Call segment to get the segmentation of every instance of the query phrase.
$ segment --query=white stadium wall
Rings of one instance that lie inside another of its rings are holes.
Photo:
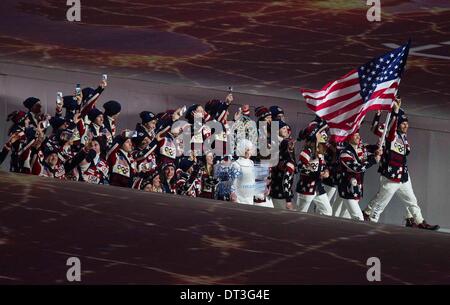
[[[440,224],[443,228],[450,228],[450,157],[450,121],[410,115],[410,124],[409,139],[412,149],[409,159],[409,165],[413,186],[424,216],[428,222]],[[21,65],[0,63],[0,142],[4,143],[7,138],[7,130],[10,124],[6,122],[6,116],[13,110],[23,109],[21,101],[30,96],[36,96],[42,100],[44,111],[54,114],[56,91],[62,91],[65,96],[73,92],[76,83],[81,83],[82,87],[88,86],[96,87],[100,79],[102,71],[96,74],[73,71],[50,69]],[[98,103],[100,109],[104,102],[113,99],[121,102],[122,108],[118,129],[133,128],[139,120],[138,113],[143,110],[158,112],[184,105],[196,103],[204,104],[208,99],[225,97],[228,84],[224,84],[224,90],[219,90],[153,82],[122,78],[110,74],[108,86]],[[239,87],[236,86],[234,95],[235,105],[230,109],[233,114],[241,104],[250,104],[252,109],[257,106],[263,105],[267,106],[278,105],[286,111],[288,123],[293,127],[295,138],[301,129],[314,117],[305,106],[299,95],[299,100],[290,100],[273,97],[239,93]],[[395,224],[402,224],[405,208],[398,198],[394,197],[379,222]],[[379,178],[376,167],[372,167],[367,174],[365,181],[365,197],[362,202],[363,208],[377,191]],[[364,141],[375,143],[376,139],[368,130],[373,115],[369,114],[361,130]],[[7,171],[9,160],[5,160],[1,168]],[[408,111],[408,101],[404,100],[404,108]]]

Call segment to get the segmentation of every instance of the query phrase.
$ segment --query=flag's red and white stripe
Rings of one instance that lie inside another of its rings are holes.
[[[358,129],[365,116],[368,111],[377,110],[389,110],[390,108],[399,84],[400,78],[398,78],[378,84],[370,99],[365,103],[360,93],[362,90],[357,70],[353,70],[339,79],[326,85],[322,90],[316,90],[302,89],[301,92],[305,98],[308,107],[329,124],[331,139],[337,142],[344,141],[346,137]]]

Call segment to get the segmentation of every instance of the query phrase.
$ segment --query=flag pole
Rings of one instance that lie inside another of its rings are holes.
[[[391,109],[388,113],[386,117],[385,123],[385,127],[383,131],[382,138],[381,136],[381,140],[379,143],[379,148],[382,148],[385,142],[385,137],[387,133],[387,132],[391,117],[392,109]],[[397,96],[398,88],[398,86],[394,94],[394,99],[398,99],[395,97]],[[394,100],[393,100],[391,105],[393,104]]]
[[[382,137],[380,142],[379,143],[379,148],[382,148],[385,142],[385,137],[387,132],[389,121],[390,123],[391,111],[389,111],[389,113],[387,115],[385,123],[385,128],[384,128]]]

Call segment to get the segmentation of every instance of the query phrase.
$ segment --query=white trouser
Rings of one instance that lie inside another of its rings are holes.
[[[332,206],[332,216],[345,218],[350,219],[350,215],[348,211],[343,204],[343,199],[337,195],[337,187],[333,186],[324,185],[325,190],[327,193],[328,198],[331,206]]]
[[[359,200],[351,199],[343,199],[344,208],[348,211],[346,212],[349,213],[351,219],[360,220],[360,221],[364,221],[364,217],[363,216],[362,211],[359,205]],[[341,214],[343,214],[342,211]]]
[[[367,215],[371,215],[373,208],[374,205],[376,201],[375,201],[372,199],[364,210],[364,211]],[[405,206],[406,213],[405,214],[405,218],[413,218],[413,215],[412,215],[408,206]],[[380,175],[380,184],[381,186],[383,176]]]
[[[336,217],[346,218],[347,219],[351,219],[350,213],[344,204],[344,199],[339,196],[336,196],[336,199],[332,206],[332,215]]]
[[[421,210],[417,203],[417,200],[415,196],[413,191],[410,177],[408,177],[408,181],[404,183],[394,182],[382,176],[380,180],[380,186],[378,192],[375,197],[371,200],[365,212],[370,212],[370,217],[371,221],[378,222],[380,216],[392,198],[394,194],[398,193],[397,194],[405,205],[405,206],[410,217],[414,218],[415,222],[419,224],[423,222],[423,218],[421,212]]]
[[[331,206],[333,206],[333,203],[335,199],[336,199],[334,195],[336,194],[337,188],[333,186],[324,185],[324,188],[326,192]]]
[[[314,202],[316,207],[316,212],[321,215],[325,215],[330,216],[332,215],[332,210],[326,193],[319,195],[313,194],[315,195],[305,195],[298,193],[297,194],[297,204],[299,211],[303,212],[307,212],[310,206],[311,202],[315,201]]]
[[[286,199],[278,199],[272,198],[273,207],[277,209],[286,209]]]

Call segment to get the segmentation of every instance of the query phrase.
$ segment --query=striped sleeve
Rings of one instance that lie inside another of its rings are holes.
[[[303,165],[307,165],[309,162],[311,158],[310,153],[308,149],[304,149],[300,154],[299,157],[299,166]]]

